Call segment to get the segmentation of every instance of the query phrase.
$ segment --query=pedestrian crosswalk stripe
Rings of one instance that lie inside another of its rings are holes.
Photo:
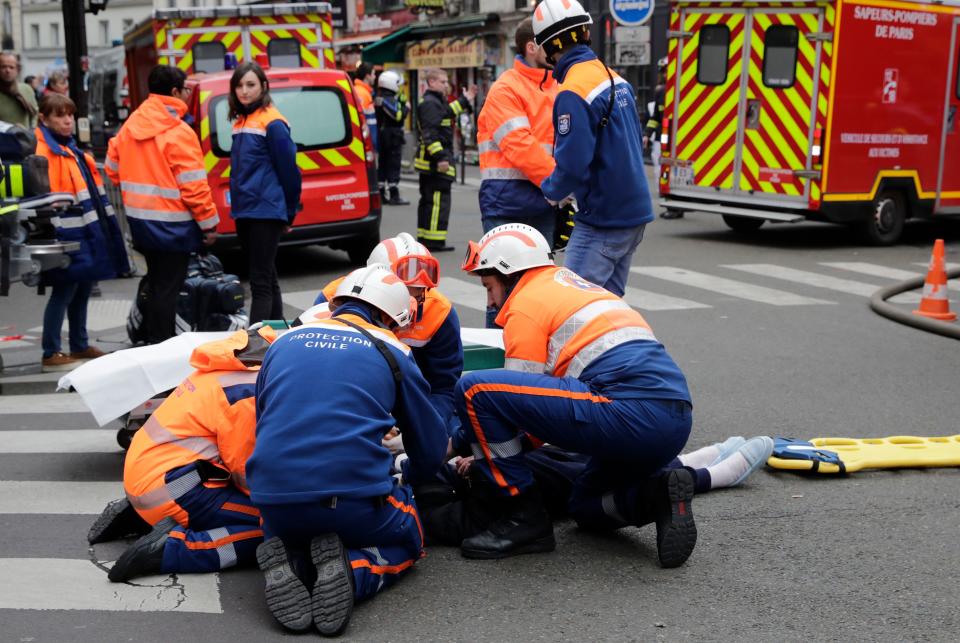
[[[160,575],[137,578],[134,583],[112,583],[108,581],[106,571],[89,560],[45,558],[0,558],[0,578],[5,579],[0,585],[0,609],[39,610],[91,610],[95,611],[178,612],[221,614],[223,610],[220,601],[219,574],[194,574]]]
[[[463,307],[484,312],[486,308],[487,295],[486,290],[481,284],[479,280],[468,281],[446,276],[440,279],[439,290],[459,307]]]
[[[88,301],[87,312],[87,322],[86,327],[88,331],[98,332],[126,325],[127,318],[131,305],[131,299],[104,299],[94,298]],[[42,326],[30,328],[30,332],[42,332]],[[63,324],[63,332],[67,332],[68,321],[65,317]]]
[[[659,311],[682,310],[704,308],[710,308],[711,306],[694,301],[660,294],[627,286],[624,298],[630,305],[643,311]]]
[[[874,284],[839,278],[828,275],[771,264],[737,264],[733,265],[723,265],[722,267],[746,272],[770,278],[779,279],[814,287],[867,297],[871,296],[881,288]],[[917,303],[920,299],[916,293],[905,293],[897,298],[904,303]]]
[[[38,454],[67,453],[110,453],[120,451],[114,431],[103,429],[87,429],[85,430],[41,430],[27,431],[23,430],[7,431],[0,431],[0,454]]]
[[[291,292],[287,293],[283,293],[282,297],[283,303],[288,305],[300,312],[304,311],[313,306],[316,298],[320,291],[320,287],[315,289]]]
[[[0,397],[0,415],[7,414],[42,414],[88,412],[87,408],[79,395],[71,393],[53,393],[45,394],[5,395]]]
[[[80,514],[99,515],[108,502],[124,495],[123,485],[120,481],[106,482],[71,481],[18,481],[0,480],[0,514]],[[0,573],[0,579],[5,577]]]
[[[712,275],[669,266],[647,266],[630,268],[633,273],[677,283],[686,286],[702,289],[737,298],[779,306],[786,306],[832,304],[833,302],[802,296],[776,289],[760,286]]]
[[[924,276],[925,273],[906,270],[884,266],[863,262],[821,262],[820,265],[880,277],[899,280],[906,280],[918,277]],[[953,280],[948,282],[948,290],[960,291],[960,282]]]

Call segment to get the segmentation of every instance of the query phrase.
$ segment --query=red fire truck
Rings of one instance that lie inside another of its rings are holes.
[[[218,246],[236,244],[235,225],[230,216],[229,182],[232,129],[226,104],[233,61],[256,60],[266,69],[273,101],[290,124],[292,137],[297,146],[297,163],[302,175],[302,210],[281,240],[281,245],[324,244],[347,251],[352,262],[362,263],[379,240],[381,209],[371,137],[348,75],[334,68],[329,3],[301,3],[297,4],[157,10],[152,18],[131,30],[124,39],[132,105],[136,108],[147,96],[146,78],[155,64],[176,65],[188,74],[189,99],[188,114],[199,136],[209,183],[220,215]]]
[[[659,181],[661,204],[668,209],[720,214],[728,226],[739,231],[754,231],[766,221],[792,222],[814,220],[857,225],[867,242],[880,245],[896,243],[908,218],[960,213],[960,64],[960,5],[956,2],[865,0],[694,1],[674,0],[671,7],[667,85],[662,133],[663,165]]]

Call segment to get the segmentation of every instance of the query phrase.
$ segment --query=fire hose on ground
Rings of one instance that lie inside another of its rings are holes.
[[[869,305],[874,312],[893,321],[914,327],[929,332],[956,339],[960,339],[960,326],[953,323],[936,320],[911,313],[886,302],[886,300],[898,294],[923,287],[925,280],[925,276],[920,276],[880,289],[871,296]],[[948,280],[960,277],[960,267],[947,271]]]

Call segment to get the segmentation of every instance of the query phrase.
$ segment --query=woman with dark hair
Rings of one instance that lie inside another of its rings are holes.
[[[301,176],[296,163],[296,150],[287,121],[273,105],[269,92],[269,82],[261,67],[253,61],[238,65],[231,78],[229,98],[229,117],[234,122],[231,155],[230,186],[231,216],[236,221],[237,233],[248,262],[251,293],[250,325],[266,319],[280,319],[284,315],[275,260],[280,238],[285,229],[292,224],[300,202]]]
[[[67,267],[43,272],[43,284],[53,287],[44,312],[42,342],[43,354],[42,365],[45,372],[72,369],[83,361],[104,355],[100,349],[89,344],[86,328],[87,307],[93,283],[98,280],[110,279],[129,271],[129,263],[121,232],[92,157],[79,149],[73,137],[75,105],[69,97],[54,92],[44,96],[40,103],[39,124],[36,130],[37,154],[47,158],[51,192],[71,193],[78,202],[55,220],[57,238],[62,241],[80,242],[79,250],[70,253],[70,263]],[[66,315],[69,325],[69,356],[61,351],[61,329]]]

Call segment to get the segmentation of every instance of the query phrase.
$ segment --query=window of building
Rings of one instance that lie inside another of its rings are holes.
[[[40,41],[40,24],[30,24],[30,42],[32,48],[38,48],[41,46]]]
[[[54,22],[50,24],[50,47],[60,47],[60,40],[59,23]]]
[[[194,68],[196,72],[206,72],[210,73],[225,70],[225,62],[226,48],[222,42],[213,41],[193,44],[192,51],[194,62]]]
[[[295,68],[300,67],[301,63],[300,50],[300,45],[299,41],[293,38],[274,38],[268,44],[267,49],[268,59],[271,67],[286,67]]]
[[[122,24],[123,33],[125,34],[128,30],[132,28],[133,24],[133,19],[132,19],[126,18],[128,19],[123,19]]]
[[[787,88],[794,85],[796,73],[797,53],[799,34],[797,27],[790,25],[773,25],[767,29],[764,38],[763,80],[765,86],[773,88]]]
[[[727,81],[728,67],[730,32],[727,25],[706,25],[699,31],[699,41],[697,59],[697,81],[706,85],[722,85]]]
[[[292,138],[299,152],[343,146],[349,142],[351,135],[350,121],[345,99],[341,91],[327,87],[292,87],[280,89],[271,89],[271,96],[277,109],[281,112],[290,124]],[[214,99],[211,108],[211,136],[216,156],[229,157],[232,143],[232,125],[228,118],[229,108],[226,95]]]
[[[100,42],[105,46],[109,46],[111,43],[109,29],[109,21],[105,20],[99,21],[99,26]]]

